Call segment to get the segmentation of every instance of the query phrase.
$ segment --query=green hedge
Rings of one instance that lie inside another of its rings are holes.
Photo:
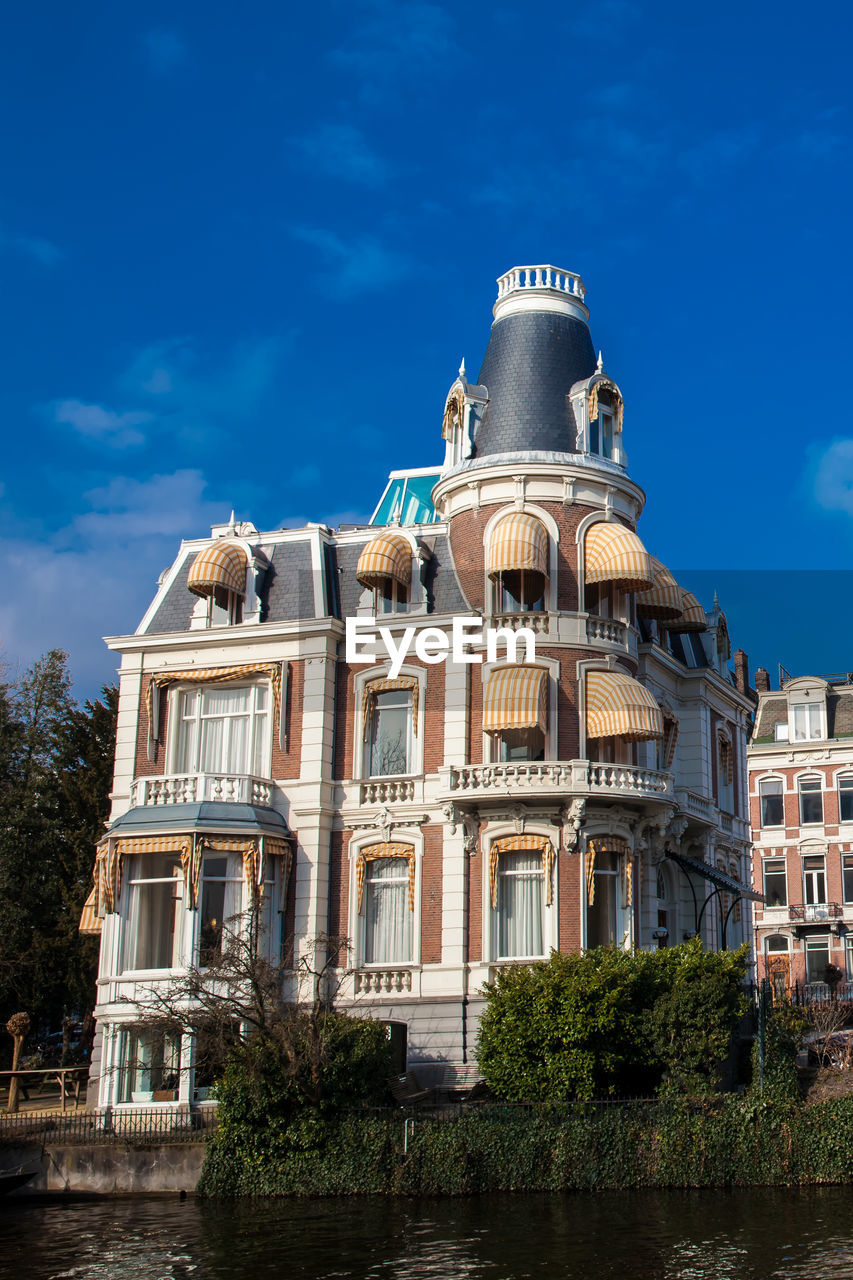
[[[491,1191],[591,1190],[642,1187],[698,1188],[755,1185],[798,1185],[853,1182],[853,1097],[811,1106],[782,1100],[760,1101],[728,1095],[694,1102],[684,1100],[621,1105],[535,1109],[489,1106],[442,1120],[416,1116],[406,1125],[403,1113],[348,1115],[325,1119],[264,1146],[254,1143],[241,1149],[218,1135],[210,1145],[198,1190],[204,1195],[460,1195]]]

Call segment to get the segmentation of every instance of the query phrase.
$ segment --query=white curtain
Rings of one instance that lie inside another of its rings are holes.
[[[501,853],[498,871],[498,904],[499,930],[498,949],[500,958],[516,958],[543,955],[543,899],[544,879],[540,852]]]
[[[384,858],[367,861],[365,875],[365,963],[409,963],[412,957],[412,915],[408,903],[408,860],[399,858]]]
[[[177,964],[180,944],[179,928],[180,914],[178,909],[182,887],[174,861],[157,855],[135,855],[129,862],[128,914],[125,926],[122,968],[126,970],[167,969]]]

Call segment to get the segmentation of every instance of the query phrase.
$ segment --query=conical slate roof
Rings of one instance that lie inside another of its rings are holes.
[[[578,315],[558,312],[552,290],[525,290],[526,309],[502,314],[500,301],[478,380],[488,391],[488,403],[474,443],[474,458],[516,452],[543,451],[569,453],[576,452],[576,426],[568,396],[572,385],[596,372],[596,359],[589,328]]]

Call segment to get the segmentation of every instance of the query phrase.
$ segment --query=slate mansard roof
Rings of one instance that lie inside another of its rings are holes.
[[[542,451],[560,453],[575,453],[577,426],[568,396],[573,385],[596,372],[596,358],[588,326],[580,318],[543,311],[508,315],[495,321],[477,382],[487,388],[489,399],[475,440],[474,458],[513,452]]]
[[[271,563],[260,584],[261,622],[291,622],[331,616],[342,619],[356,614],[364,588],[357,581],[356,572],[359,556],[367,542],[376,535],[376,526],[366,526],[357,541],[348,534],[343,542],[327,542],[322,561],[320,591],[315,593],[315,573],[310,533],[300,540],[289,533],[287,540],[275,541],[275,535],[259,534],[256,540]],[[195,543],[182,547],[178,560],[164,581],[159,600],[141,631],[145,634],[172,634],[190,630],[191,616],[198,599],[187,587],[188,572],[200,545]],[[424,575],[431,614],[451,614],[468,612],[451,560],[446,529],[426,526],[420,540],[432,554],[427,560]]]

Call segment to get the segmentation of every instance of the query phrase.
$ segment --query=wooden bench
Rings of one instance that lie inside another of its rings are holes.
[[[390,1091],[396,1102],[403,1106],[413,1105],[431,1097],[434,1090],[423,1088],[414,1071],[409,1071],[403,1075],[395,1075],[389,1078],[388,1083]]]

